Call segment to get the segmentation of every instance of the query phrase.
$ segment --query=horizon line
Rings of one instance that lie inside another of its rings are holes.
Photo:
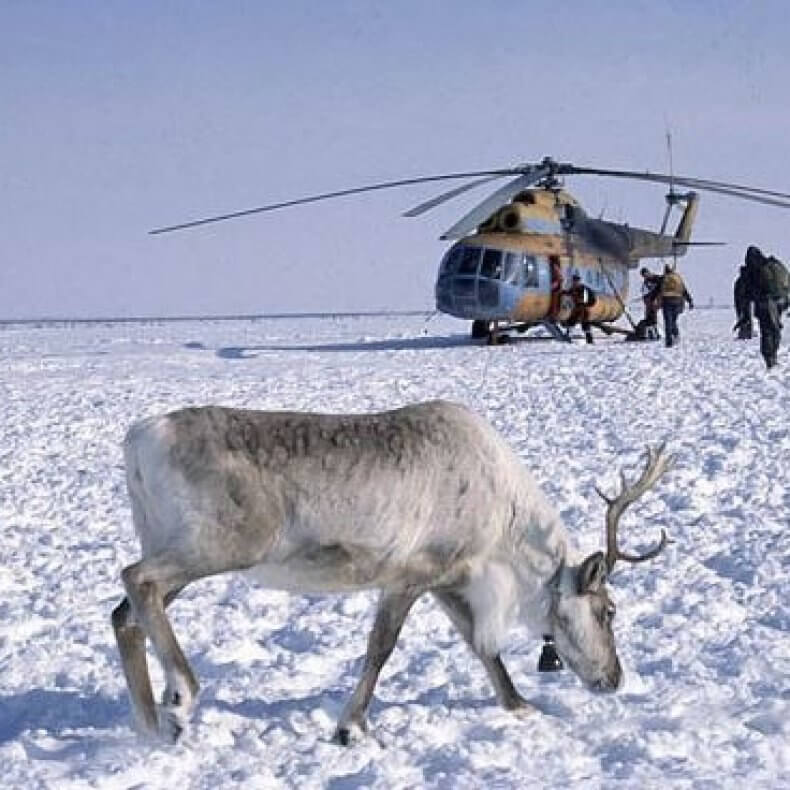
[[[213,321],[248,320],[296,318],[358,317],[422,315],[437,311],[427,309],[394,310],[321,311],[269,313],[235,314],[184,315],[164,316],[159,315],[143,316],[122,316],[75,317],[61,316],[14,318],[0,318],[0,326],[19,324],[97,323],[133,323],[156,322]]]

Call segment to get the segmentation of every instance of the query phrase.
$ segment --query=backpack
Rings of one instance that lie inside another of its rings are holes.
[[[760,291],[765,295],[775,299],[787,299],[790,294],[790,273],[784,264],[773,256],[767,258],[760,270],[759,275],[759,279]]]
[[[685,290],[685,286],[683,281],[679,274],[673,271],[665,273],[662,277],[661,286],[661,292],[663,297],[682,299]]]

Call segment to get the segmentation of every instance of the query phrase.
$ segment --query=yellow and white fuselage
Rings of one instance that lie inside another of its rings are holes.
[[[527,189],[487,219],[474,234],[462,238],[447,251],[441,263],[436,286],[436,309],[459,318],[517,324],[531,324],[549,320],[561,322],[567,318],[572,308],[570,297],[564,296],[557,301],[557,269],[560,275],[560,291],[570,288],[572,275],[578,274],[584,284],[595,292],[597,299],[589,311],[589,320],[596,322],[613,322],[623,314],[628,296],[628,270],[636,267],[641,258],[684,253],[686,248],[676,248],[687,238],[696,208],[696,196],[691,197],[675,236],[665,235],[587,217],[576,200],[565,190]]]

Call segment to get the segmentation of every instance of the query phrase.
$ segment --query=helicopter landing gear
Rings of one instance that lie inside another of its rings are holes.
[[[487,345],[491,346],[502,345],[506,344],[510,342],[510,338],[507,334],[500,331],[500,327],[497,321],[489,322],[489,326],[486,338]]]
[[[544,320],[542,323],[544,327],[554,339],[564,342],[571,342],[571,339],[569,330],[565,331],[554,321]]]
[[[500,322],[495,320],[489,320],[477,319],[472,322],[471,337],[478,340],[485,340],[487,345],[504,345],[510,343],[514,338],[507,333],[514,330],[520,333],[525,333],[532,325],[528,323],[518,324],[514,324],[507,321]]]
[[[478,319],[472,322],[471,335],[473,339],[485,339],[489,337],[492,329],[492,322]]]
[[[486,340],[487,345],[499,345],[507,343],[509,340],[508,335],[500,333],[498,322],[480,319],[476,319],[472,324],[471,335],[473,339]]]
[[[632,332],[627,333],[626,338],[627,341],[645,341],[660,340],[661,338],[658,328],[655,324],[649,324],[642,318],[637,324]]]

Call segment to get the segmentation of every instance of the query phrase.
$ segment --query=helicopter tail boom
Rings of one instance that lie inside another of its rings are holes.
[[[684,252],[687,244],[690,240],[693,225],[697,214],[699,202],[699,197],[697,193],[692,191],[682,196],[675,196],[675,200],[680,200],[685,202],[685,208],[674,235],[675,244]]]
[[[615,226],[624,230],[628,240],[628,251],[627,256],[634,266],[639,259],[649,258],[679,257],[686,254],[689,246],[693,245],[690,239],[698,208],[699,197],[696,192],[691,191],[682,195],[671,193],[667,198],[670,205],[684,204],[683,213],[674,234],[670,235],[663,232],[656,233],[642,229],[625,226]]]

